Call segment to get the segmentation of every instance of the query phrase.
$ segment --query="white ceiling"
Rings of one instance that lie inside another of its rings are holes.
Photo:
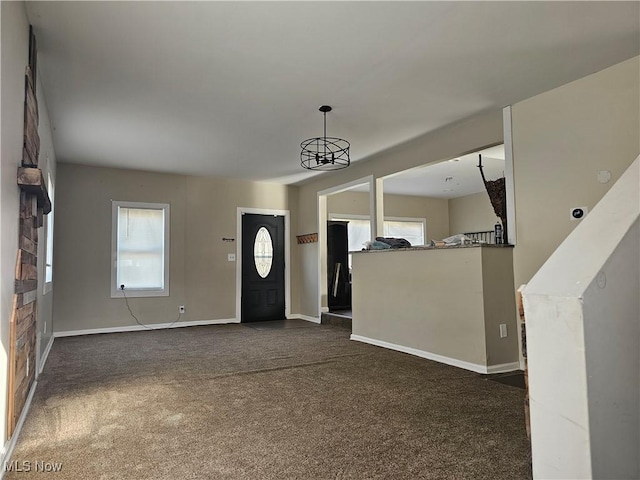
[[[640,3],[634,2],[27,2],[27,13],[38,37],[39,67],[52,125],[58,161],[203,175],[211,175],[291,183],[305,179],[299,164],[299,143],[322,132],[321,104],[331,105],[335,110],[327,115],[328,134],[348,139],[352,145],[352,160],[357,161],[379,151],[474,114],[508,105],[640,54]]]
[[[482,162],[484,174],[487,180],[494,180],[504,176],[505,164],[505,158],[504,145],[500,145],[438,163],[416,168],[385,178],[383,187],[385,193],[408,195],[425,196],[435,198],[455,198],[485,191],[485,187],[478,166],[480,153],[482,157]]]

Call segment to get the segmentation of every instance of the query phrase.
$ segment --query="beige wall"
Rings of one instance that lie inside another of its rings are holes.
[[[0,394],[0,460],[3,460],[7,440],[6,433],[6,423],[9,364],[8,366],[10,320],[14,288],[15,266],[18,244],[19,191],[16,180],[16,173],[22,157],[25,83],[24,78],[24,70],[28,62],[28,22],[23,2],[1,2],[1,67],[2,71],[1,92],[1,143],[0,188],[1,204],[0,217],[1,230],[0,241],[0,342]]]
[[[585,206],[592,208],[635,157],[640,149],[638,57],[516,104],[512,108],[516,225],[518,243],[514,251],[514,280],[516,285],[526,283],[577,223],[569,219],[570,207]],[[412,167],[448,158],[502,141],[502,118],[500,112],[491,112],[439,130],[376,155],[362,163],[356,163],[346,170],[322,176],[300,186],[299,217],[300,233],[317,232],[317,192],[371,176],[377,178]],[[304,283],[301,290],[300,307],[303,314],[316,315],[319,310],[318,295],[311,284]],[[301,272],[302,281],[317,276],[318,249],[307,249],[303,254],[312,257],[303,261],[304,265],[314,268],[317,272]],[[595,181],[599,170],[610,170],[613,178],[607,185]],[[454,206],[450,226],[451,232],[460,228]]]
[[[190,319],[197,320],[235,318],[236,278],[236,263],[227,261],[227,254],[236,252],[237,243],[222,242],[222,237],[236,238],[237,207],[278,209],[287,210],[290,206],[289,196],[290,188],[276,184],[216,179],[208,177],[186,177],[186,233],[185,278],[187,290],[186,299]],[[298,247],[294,238],[291,244],[292,264],[296,263],[296,251]],[[291,284],[297,284],[295,274]],[[297,313],[297,309],[292,309],[292,313]]]
[[[134,298],[129,301],[131,306],[142,323],[168,323],[176,319],[178,305],[187,306],[182,321],[235,319],[236,298],[236,263],[227,261],[227,253],[236,253],[237,242],[223,242],[222,237],[236,238],[237,207],[264,208],[285,210],[289,208],[291,187],[273,184],[83,166],[60,163],[58,167],[58,183],[55,239],[56,243],[54,305],[54,324],[56,332],[136,325],[130,316],[122,299],[110,299],[111,225],[111,200],[171,203],[170,258],[170,297]],[[292,264],[297,258],[295,240],[292,244]],[[292,273],[292,289],[297,285],[296,269]],[[293,301],[292,312],[297,308]]]
[[[449,228],[448,200],[415,196],[384,194],[384,212],[387,217],[403,217],[426,218],[426,242],[430,239],[440,239],[448,236]],[[370,197],[368,192],[355,192],[348,191],[327,196],[327,213],[361,215],[370,215]]]
[[[449,220],[449,230],[451,235],[468,232],[485,231],[493,230],[497,219],[487,193],[482,192],[448,200]]]
[[[360,192],[347,191],[329,195],[327,198],[327,212],[330,214],[370,215],[370,194],[367,192]]]
[[[456,157],[485,147],[503,142],[502,111],[491,111],[442,128],[413,140],[377,154],[362,162],[356,162],[347,169],[332,173],[320,175],[300,186],[298,205],[298,234],[314,232],[318,232],[318,192],[371,176],[378,178],[414,167]],[[313,248],[300,249],[300,263],[302,270],[300,274],[300,310],[302,314],[317,316],[320,309],[318,293],[319,264],[317,243]],[[436,232],[428,231],[428,237],[434,237]],[[446,236],[448,230],[437,236]]]
[[[508,364],[507,371],[518,368],[518,348],[514,309],[512,254],[511,248],[475,247],[446,249],[391,251],[356,253],[353,257],[353,338],[376,344],[383,342],[404,348],[417,349],[416,354],[487,374],[488,367]],[[508,337],[500,338],[499,326],[502,322],[508,326]]]
[[[59,163],[57,175],[58,186],[54,237],[55,241],[54,269],[55,273],[54,304],[54,327],[56,332],[133,325],[134,321],[129,315],[123,299],[110,299],[111,261],[111,200],[171,203],[170,256],[170,297],[130,299],[131,307],[143,323],[166,323],[176,319],[177,306],[186,304],[185,289],[186,177],[145,172],[90,167]]]
[[[396,216],[421,217],[426,218],[426,232],[425,241],[427,242],[432,239],[441,239],[448,236],[449,228],[449,219],[448,204],[447,200],[442,199],[414,196],[384,194],[384,208],[385,216]]]
[[[579,223],[570,219],[569,212],[571,207],[582,206],[593,208],[640,152],[640,81],[640,58],[636,57],[597,73],[513,105],[512,114],[517,240],[514,256],[515,285],[526,284],[560,243]],[[607,184],[598,183],[596,177],[599,170],[610,170],[613,179]]]
[[[513,257],[511,247],[505,248],[482,248],[482,279],[484,319],[487,360],[487,365],[497,365],[515,362],[519,362],[519,333],[516,319],[513,313],[516,309],[515,298],[515,291],[513,287]],[[500,324],[505,324],[507,328],[507,338],[500,337]]]

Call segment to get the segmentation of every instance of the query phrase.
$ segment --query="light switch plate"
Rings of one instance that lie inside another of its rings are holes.
[[[505,324],[500,324],[500,328],[499,326],[500,332],[500,337],[503,338],[507,337],[507,325]]]

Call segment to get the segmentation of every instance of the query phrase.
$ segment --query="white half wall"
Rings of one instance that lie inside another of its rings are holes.
[[[640,226],[640,157],[638,157],[611,189],[550,257],[525,288],[523,294],[527,331],[533,467],[534,478],[555,479],[603,478],[640,479],[640,380],[638,373],[640,362]]]

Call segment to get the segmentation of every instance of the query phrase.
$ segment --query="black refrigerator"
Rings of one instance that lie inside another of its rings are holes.
[[[327,226],[327,277],[328,307],[330,311],[351,310],[351,285],[348,261],[348,238],[347,221],[328,221]]]

